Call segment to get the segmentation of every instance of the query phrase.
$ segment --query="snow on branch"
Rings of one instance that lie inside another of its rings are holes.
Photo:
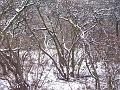
[[[0,49],[0,52],[5,52],[9,51],[9,49]],[[12,51],[16,51],[22,49],[20,48],[14,48],[16,49],[12,49]]]
[[[34,4],[29,4],[24,6],[19,10],[18,9],[18,13],[12,18],[11,19],[7,25],[3,30],[4,31],[6,31],[12,24],[15,20],[21,13],[22,11],[23,13],[24,9],[25,9],[29,6]]]
[[[81,31],[82,31],[81,27],[79,25],[75,24],[74,23],[71,19],[63,18],[65,17],[61,17],[59,18],[69,22],[71,24],[75,27],[79,29]]]

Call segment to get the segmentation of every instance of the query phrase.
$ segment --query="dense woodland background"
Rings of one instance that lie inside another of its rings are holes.
[[[53,74],[58,81],[65,81],[66,83],[71,82],[79,82],[84,83],[85,87],[84,89],[65,89],[68,90],[120,90],[120,0],[0,0],[0,90],[58,90],[56,89],[48,89],[46,85],[46,88],[44,84],[49,82],[44,82],[47,78],[48,73],[46,74],[47,71],[53,70]],[[87,80],[91,78],[93,83],[89,86]],[[89,72],[87,74],[83,73],[84,68],[86,68],[85,72]],[[83,78],[87,82],[81,82]],[[29,78],[32,74],[33,78]]]

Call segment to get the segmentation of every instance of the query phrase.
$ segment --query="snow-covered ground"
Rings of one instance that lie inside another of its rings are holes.
[[[57,77],[57,73],[56,75],[57,72],[55,68],[52,64],[52,61],[45,55],[44,57],[44,55],[40,57],[39,58],[38,52],[35,51],[35,52],[32,51],[28,54],[32,56],[30,57],[28,57],[29,63],[26,63],[26,66],[30,64],[30,62],[32,62],[32,66],[30,70],[27,74],[24,75],[27,82],[30,86],[31,90],[33,90],[33,88],[32,84],[36,82],[39,82],[38,87],[40,88],[37,90],[95,90],[95,80],[91,77],[87,77],[76,79],[71,77],[71,80],[69,82],[61,80],[60,81]],[[100,74],[100,78],[102,90],[105,88],[106,84],[105,82],[104,84],[104,81],[102,77],[105,77],[105,71],[103,66],[102,63],[97,63],[97,71],[99,76]],[[90,75],[90,74],[85,64],[85,62],[83,62],[80,70],[80,75]],[[7,87],[8,86],[9,88],[9,86],[8,82],[3,81],[5,80],[0,80],[0,90],[8,90]],[[40,66],[38,63],[38,61],[42,63],[44,63],[45,66]],[[52,53],[56,51],[49,51],[49,54],[54,55],[54,54]],[[22,54],[26,52],[24,51],[22,52],[20,53]],[[118,79],[120,79],[120,75],[118,75]],[[26,72],[28,69],[29,68],[26,68]],[[42,60],[45,58],[47,60]]]

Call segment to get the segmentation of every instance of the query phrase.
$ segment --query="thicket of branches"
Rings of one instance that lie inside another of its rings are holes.
[[[32,89],[30,90],[37,90],[43,86],[45,80],[41,80],[42,75],[50,60],[52,60],[53,67],[55,67],[58,74],[58,78],[66,81],[70,81],[70,77],[76,78],[80,78],[80,71],[82,63],[85,62],[91,76],[91,77],[95,79],[95,90],[103,90],[101,83],[100,77],[97,70],[97,63],[102,63],[102,67],[104,68],[105,72],[104,82],[107,84],[106,90],[118,90],[118,77],[120,73],[120,0],[0,0],[0,80],[7,80],[12,90],[18,90],[18,85],[21,90],[29,90],[30,86]],[[36,76],[31,85],[27,84],[27,78],[34,68],[36,73]],[[38,53],[36,58],[33,58],[34,51]]]

